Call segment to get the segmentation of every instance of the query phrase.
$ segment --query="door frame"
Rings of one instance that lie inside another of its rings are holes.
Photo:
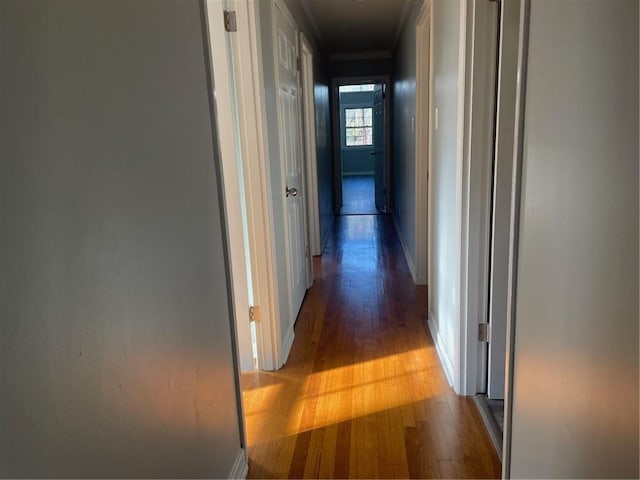
[[[306,172],[306,182],[307,218],[310,255],[316,256],[321,254],[322,249],[320,235],[317,170],[317,155],[314,86],[313,63],[313,48],[303,32],[299,32],[300,49],[299,47],[302,102],[302,120],[304,132],[304,152]],[[307,286],[310,286],[313,279],[313,274]]]
[[[335,77],[331,79],[332,84],[330,96],[333,138],[334,170],[334,214],[339,216],[342,205],[343,192],[342,191],[342,169],[340,117],[339,87],[347,85],[369,84],[383,84],[384,94],[384,118],[385,124],[384,165],[385,212],[388,212],[390,203],[390,176],[391,172],[390,161],[390,134],[391,130],[390,121],[390,110],[391,106],[390,101],[390,75],[373,75],[369,76],[347,77]]]
[[[220,136],[222,154],[221,158],[225,205],[228,216],[236,222],[244,213],[237,208],[243,204],[246,218],[246,236],[237,229],[229,229],[229,245],[237,252],[241,250],[244,256],[247,274],[243,275],[243,268],[237,263],[231,265],[232,272],[236,328],[243,329],[249,322],[249,304],[242,303],[242,291],[252,291],[253,305],[259,307],[260,321],[252,323],[255,329],[257,352],[257,369],[276,370],[283,364],[279,318],[278,287],[274,257],[275,245],[273,216],[271,212],[270,169],[266,130],[266,114],[263,102],[265,93],[257,0],[205,0],[209,15],[209,21],[221,28],[209,28],[209,42],[215,53],[212,60],[216,86],[216,108],[226,104],[232,107],[221,112],[220,118],[234,120],[232,113],[235,104],[236,121],[218,122],[232,130],[237,128],[237,151],[229,146],[236,141],[236,132]],[[224,33],[222,12],[225,8],[236,11],[237,30],[247,34]],[[235,169],[238,173],[237,178],[231,174]]]
[[[233,290],[236,312],[247,312],[235,316],[237,327],[248,318],[249,305],[242,302],[242,292],[246,290],[253,294],[253,305],[259,307],[259,321],[251,323],[255,330],[257,353],[257,368],[263,370],[277,370],[285,363],[294,335],[282,342],[278,280],[276,264],[277,234],[272,210],[273,196],[271,181],[271,162],[267,131],[266,95],[258,0],[201,0],[207,10],[216,11],[216,18],[211,18],[209,22],[221,28],[209,28],[209,38],[205,39],[218,52],[211,61],[216,74],[216,109],[221,103],[231,105],[220,118],[229,119],[227,127],[236,130],[233,135],[221,135],[221,143],[226,145],[221,158],[225,207],[238,219],[243,215],[236,206],[244,205],[246,235],[239,235],[239,229],[230,230],[229,243],[235,250],[244,252],[247,275],[243,277],[240,265],[232,265]],[[236,11],[237,32],[224,33],[222,17],[223,9]],[[303,190],[308,171],[306,155],[302,155]],[[302,205],[305,217],[303,227],[306,236],[309,230],[306,201]],[[314,279],[309,254],[307,284]],[[300,121],[300,146],[303,153],[303,129]],[[291,14],[283,1],[274,0],[286,12]],[[300,51],[298,29],[296,33],[296,48]],[[227,174],[235,169],[239,172],[237,178]],[[235,152],[228,144],[236,142]]]
[[[431,278],[431,197],[431,182],[429,173],[431,169],[431,147],[432,125],[431,107],[432,103],[432,6],[431,0],[425,0],[418,13],[416,21],[416,130],[419,134],[415,135],[416,146],[415,205],[415,220],[416,230],[415,235],[416,255],[414,280],[416,284],[424,284],[428,285],[427,296],[427,305],[431,304],[430,292]],[[426,135],[420,134],[426,131]]]
[[[498,85],[496,105],[495,146],[494,159],[492,215],[491,256],[489,303],[489,323],[492,337],[489,345],[486,384],[487,398],[499,398],[505,396],[506,338],[507,318],[509,254],[512,247],[510,237],[512,228],[511,207],[513,186],[515,117],[517,100],[517,94],[518,28],[520,4],[510,1],[501,4],[500,22],[498,74]],[[503,248],[496,248],[497,241]],[[501,332],[498,337],[495,332]]]

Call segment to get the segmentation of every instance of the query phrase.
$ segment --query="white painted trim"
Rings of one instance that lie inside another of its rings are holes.
[[[415,27],[416,31],[416,122],[415,149],[416,155],[415,192],[415,238],[416,252],[414,282],[420,285],[427,284],[428,256],[428,238],[429,181],[428,177],[430,157],[429,153],[431,140],[431,126],[430,119],[432,82],[430,65],[431,61],[431,46],[430,42],[431,28],[431,0],[425,0],[419,12]],[[426,70],[426,78],[423,76]]]
[[[311,255],[320,255],[322,250],[321,246],[319,212],[317,169],[317,155],[315,113],[314,83],[313,72],[313,50],[310,44],[302,32],[300,32],[300,53],[301,63],[304,130],[306,167],[308,223]]]
[[[393,222],[395,228],[403,250],[404,255],[410,271],[413,280],[417,285],[416,276],[416,268],[414,260],[411,256],[408,248],[406,244],[402,235],[400,235],[400,230],[397,221],[396,215],[391,215]]]
[[[459,6],[460,10],[459,17],[458,85],[457,90],[457,135],[456,158],[456,196],[455,215],[456,233],[454,270],[456,274],[456,283],[458,287],[454,295],[455,317],[457,321],[455,331],[458,347],[458,370],[453,372],[453,389],[460,395],[466,395],[466,391],[462,387],[461,379],[464,377],[465,361],[466,332],[467,328],[466,318],[463,318],[462,291],[465,279],[463,270],[466,260],[463,256],[463,180],[465,115],[466,61],[466,36],[467,0],[459,0]]]
[[[487,322],[489,286],[491,179],[493,156],[493,144],[496,73],[497,3],[471,0],[467,3],[466,32],[466,48],[465,113],[462,200],[461,252],[462,264],[460,291],[461,297],[461,335],[460,394],[474,395],[482,391],[486,369],[486,344],[477,341],[478,324]]]
[[[244,204],[242,185],[241,151],[236,146],[236,108],[231,90],[233,73],[229,63],[227,52],[227,38],[223,29],[209,28],[209,46],[212,58],[212,76],[214,82],[217,116],[220,120],[218,124],[221,159],[222,178],[224,189],[226,220],[228,229],[231,277],[232,283],[239,362],[242,371],[253,370],[253,358],[249,314],[249,283],[245,247],[245,240],[247,233],[243,208]],[[206,6],[207,22],[209,26],[223,22],[223,5],[221,0],[207,0]]]
[[[248,462],[248,458],[245,449],[240,449],[237,455],[231,470],[228,477],[230,479],[246,479],[248,475],[248,468],[249,470]]]
[[[303,84],[303,61],[302,42],[306,40],[302,31],[296,30],[296,44],[298,64],[297,78],[298,92],[298,114],[299,118],[298,127],[299,152],[302,158],[302,190],[303,216],[303,229],[306,282],[305,286],[308,290],[313,284],[314,279],[311,246],[311,204],[313,200],[309,190],[318,184],[313,184],[308,181],[309,176],[317,169],[315,159],[315,128],[310,137],[314,145],[312,149],[308,148],[306,127],[307,121],[305,102],[305,94],[307,90]],[[312,50],[307,40],[306,53],[312,55]],[[313,66],[311,57],[310,76],[313,80]],[[319,215],[314,226],[319,230]],[[313,155],[313,167],[310,166],[310,155]],[[317,193],[314,201],[317,205]],[[316,111],[312,108],[313,117]],[[315,99],[311,99],[312,106]]]
[[[427,324],[432,338],[446,377],[448,384],[452,387],[454,387],[454,368],[450,358],[448,357],[446,349],[444,345],[444,341],[440,335],[435,325],[438,322],[434,319],[432,311],[430,312]]]
[[[245,178],[244,190],[246,195],[247,219],[249,230],[249,248],[253,286],[254,304],[261,306],[261,322],[255,324],[258,349],[258,368],[268,370],[274,370],[279,368],[280,345],[278,291],[275,266],[273,261],[275,248],[272,214],[268,206],[272,205],[270,182],[270,168],[266,129],[267,122],[264,102],[265,94],[260,36],[260,25],[257,12],[256,0],[231,0],[230,3],[236,11],[236,18],[239,31],[248,32],[244,35],[232,34],[234,59],[237,59],[235,81],[236,93],[240,123],[239,128],[241,140]]]
[[[530,0],[519,0],[520,14],[516,98],[516,107],[514,137],[514,164],[512,180],[511,223],[509,261],[507,306],[507,338],[505,380],[505,390],[503,439],[502,478],[511,478],[511,451],[513,404],[514,359],[516,320],[517,280],[519,226],[523,153],[524,115],[526,107],[526,88],[528,57],[529,25],[530,19]]]
[[[429,42],[429,80],[430,84],[428,101],[429,105],[429,130],[430,140],[428,143],[428,163],[427,172],[428,176],[427,195],[427,292],[427,304],[429,308],[432,304],[433,280],[433,221],[433,192],[432,175],[433,143],[434,121],[433,117],[434,95],[433,81],[434,61],[434,47],[433,2],[430,2],[430,15],[431,19],[430,23]]]

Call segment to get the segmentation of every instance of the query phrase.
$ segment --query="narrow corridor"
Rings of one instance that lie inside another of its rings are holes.
[[[343,199],[343,204],[339,214],[343,215],[363,215],[380,214],[375,205],[375,179],[374,175],[347,175],[342,177]]]
[[[249,373],[242,376],[251,478],[377,478],[421,477],[476,478],[499,478],[501,466],[472,399],[456,396],[447,383],[426,324],[426,288],[414,286],[390,217],[384,215],[339,216],[323,256],[314,258],[315,282],[307,294],[295,327],[295,339],[287,365],[279,371]]]

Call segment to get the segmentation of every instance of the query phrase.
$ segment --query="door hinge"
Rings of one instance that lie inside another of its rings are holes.
[[[480,323],[479,325],[478,336],[478,340],[481,342],[490,343],[490,337],[491,333],[490,326],[488,323]]]
[[[256,322],[256,323],[260,322],[261,319],[260,308],[259,306],[250,306],[249,309],[249,313],[250,321]]]
[[[236,11],[230,10],[224,10],[224,21],[225,31],[230,32],[237,32],[237,28]]]

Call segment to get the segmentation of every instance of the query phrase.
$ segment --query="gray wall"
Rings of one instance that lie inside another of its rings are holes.
[[[415,123],[416,111],[416,19],[421,2],[415,2],[404,27],[394,57],[394,68],[392,86],[393,113],[392,118],[392,189],[392,206],[391,210],[398,233],[404,247],[405,254],[415,279],[416,257],[416,149]]]
[[[345,128],[346,124],[345,119],[345,109],[350,108],[373,108],[373,91],[367,91],[363,92],[344,92],[340,94],[340,126],[341,162],[343,175],[356,174],[374,174],[374,165],[373,156],[369,154],[372,150],[372,146],[356,146],[346,147]]]
[[[0,5],[0,126],[0,244],[1,297],[0,312],[0,475],[4,477],[227,477],[241,448],[221,217],[199,4],[194,1],[58,2],[3,1]]]
[[[524,126],[523,170],[516,309],[511,476],[545,478],[638,477],[639,446],[638,441],[638,334],[639,315],[638,306],[638,221],[638,128],[638,1],[583,0],[579,2],[536,1],[531,4],[528,69]]]

